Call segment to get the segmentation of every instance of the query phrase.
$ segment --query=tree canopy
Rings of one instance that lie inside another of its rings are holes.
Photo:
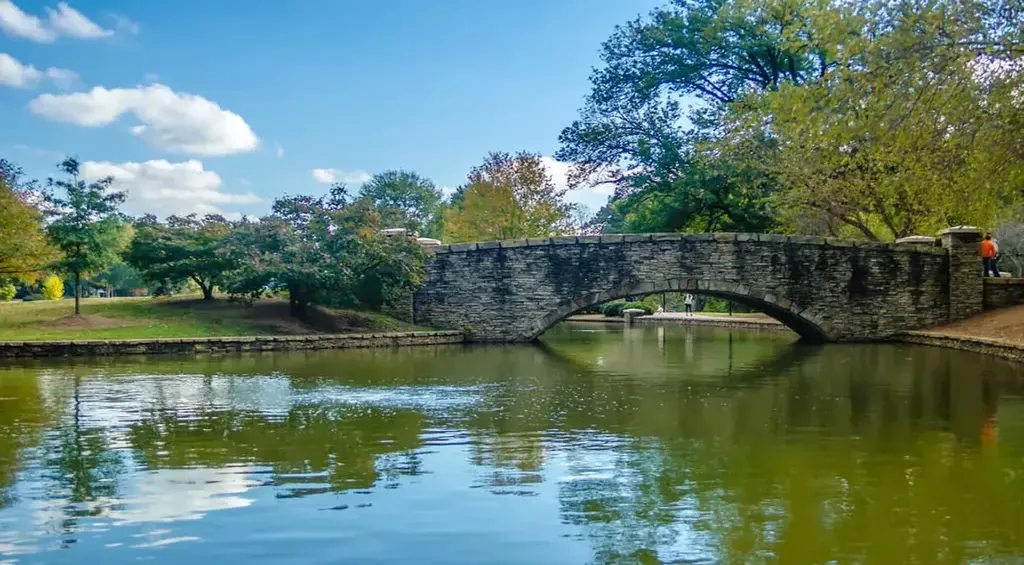
[[[556,187],[540,156],[524,152],[514,155],[507,153],[491,153],[482,164],[470,172],[467,185],[461,188],[453,200],[452,208],[446,214],[446,238],[453,242],[478,241],[551,236],[569,229],[573,207],[563,199],[567,190]]]
[[[88,184],[79,178],[79,164],[76,159],[68,158],[61,163],[60,170],[69,178],[49,180],[49,186],[60,194],[49,194],[48,201],[53,219],[47,227],[47,234],[52,244],[62,252],[63,257],[56,262],[57,269],[75,278],[75,314],[80,315],[81,278],[101,272],[118,260],[120,254],[130,240],[131,232],[118,209],[127,195],[122,192],[114,192],[109,189],[113,179],[105,178]]]
[[[402,170],[395,170],[376,174],[365,184],[361,187],[360,196],[367,199],[381,216],[381,224],[386,227],[403,227],[427,237],[440,237],[443,232],[443,197],[432,181],[413,172]]]
[[[43,213],[30,202],[30,198],[38,193],[33,191],[31,186],[21,186],[22,170],[6,160],[0,159],[0,280],[7,278],[15,278],[27,281],[34,279],[37,274],[50,261],[57,257],[55,251],[50,245],[43,230]]]
[[[187,280],[195,282],[201,290],[205,300],[213,300],[214,289],[220,282],[223,275],[236,267],[236,262],[227,252],[225,243],[231,229],[229,222],[221,215],[209,215],[199,218],[194,215],[183,216],[169,216],[164,224],[152,216],[146,216],[135,223],[136,234],[125,257],[127,262],[143,273],[146,281],[175,283]]]
[[[842,2],[835,0],[679,0],[617,29],[602,49],[603,66],[592,74],[592,89],[577,120],[562,132],[559,159],[576,163],[571,176],[572,183],[613,182],[618,189],[610,205],[599,215],[606,228],[640,231],[728,229],[758,231],[778,229],[888,239],[919,232],[930,233],[943,225],[968,222],[987,225],[1021,195],[1021,95],[1024,72],[1021,6],[1012,0],[962,0]]]

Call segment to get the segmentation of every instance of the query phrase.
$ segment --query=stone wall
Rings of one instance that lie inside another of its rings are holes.
[[[458,331],[422,331],[412,332],[294,336],[224,337],[174,339],[94,340],[0,342],[0,358],[95,356],[140,354],[168,354],[225,353],[261,351],[387,347],[460,343],[464,341],[463,333]]]
[[[516,341],[532,339],[574,311],[612,299],[670,291],[700,293],[727,298],[758,309],[778,319],[805,337],[820,340],[851,340],[883,338],[904,330],[927,327],[946,322],[950,313],[950,264],[947,250],[937,245],[890,244],[799,236],[753,234],[648,234],[556,238],[461,244],[438,247],[427,267],[427,284],[414,298],[415,323],[437,327],[465,330],[473,341]]]
[[[984,309],[988,310],[1024,304],[1024,278],[984,278]]]

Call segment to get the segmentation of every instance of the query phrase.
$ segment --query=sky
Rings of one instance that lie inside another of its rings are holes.
[[[127,213],[261,215],[280,194],[323,194],[331,181],[343,181],[355,188],[375,173],[393,169],[415,170],[448,191],[464,182],[468,171],[492,151],[529,151],[551,157],[558,148],[558,133],[574,120],[588,90],[590,70],[600,65],[600,45],[616,27],[664,3],[660,0],[299,0],[288,2],[228,0],[178,0],[171,2],[96,0],[0,0],[0,156],[21,165],[33,179],[56,175],[56,164],[67,154],[81,159],[86,178],[115,177],[115,187],[128,191]],[[588,187],[572,191],[568,198],[595,213],[608,198],[609,187]],[[546,159],[555,182],[563,183],[568,164]]]

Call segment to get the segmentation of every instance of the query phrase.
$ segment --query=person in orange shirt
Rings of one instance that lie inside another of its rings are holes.
[[[990,276],[990,272],[997,278],[1001,276],[999,272],[996,257],[998,253],[998,249],[990,234],[986,234],[980,248],[983,266],[983,273],[985,277]]]

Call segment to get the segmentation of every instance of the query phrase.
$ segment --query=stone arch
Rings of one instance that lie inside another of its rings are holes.
[[[686,279],[670,279],[654,282],[647,281],[620,286],[606,291],[590,293],[573,300],[564,301],[532,323],[523,338],[527,340],[534,340],[551,327],[575,312],[594,305],[630,296],[640,296],[668,292],[687,292],[727,299],[762,312],[777,320],[808,341],[820,342],[833,341],[832,328],[815,313],[796,304],[784,296],[750,287],[741,283],[729,283],[712,280]]]

